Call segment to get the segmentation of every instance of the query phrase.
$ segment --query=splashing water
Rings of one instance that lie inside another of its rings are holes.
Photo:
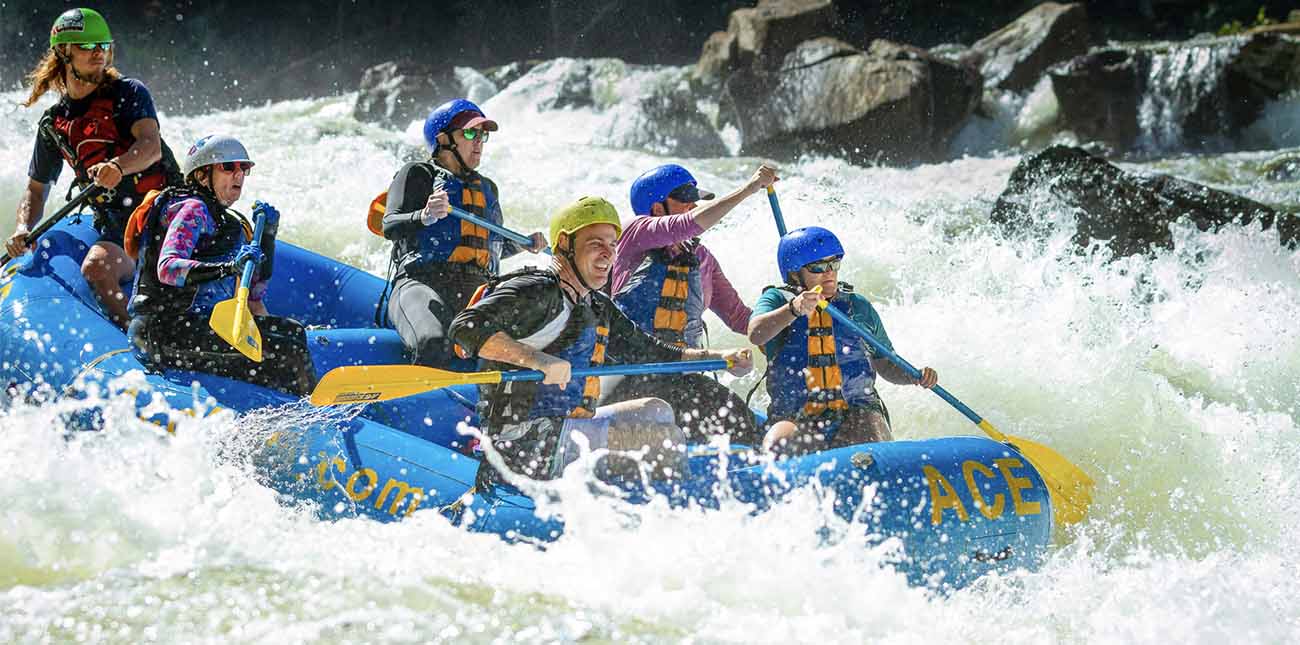
[[[1080,254],[1071,244],[1072,214],[1043,208],[1034,214],[1052,233],[1041,241],[1006,238],[986,222],[1016,158],[971,158],[908,169],[856,167],[834,159],[808,158],[783,166],[778,186],[789,227],[818,224],[839,232],[849,252],[843,276],[877,305],[900,356],[937,369],[945,386],[1004,431],[1049,445],[1097,477],[1097,503],[1088,522],[1062,535],[1043,570],[989,578],[947,597],[912,588],[885,564],[898,554],[887,544],[869,550],[853,535],[821,549],[812,537],[833,521],[825,493],[807,489],[775,512],[756,517],[734,502],[712,512],[628,506],[567,490],[561,497],[567,533],[544,550],[460,531],[429,510],[401,522],[319,521],[310,507],[283,503],[257,477],[258,441],[298,419],[294,410],[182,420],[173,436],[137,419],[131,397],[37,405],[16,402],[0,415],[0,604],[0,641],[354,642],[752,641],[1283,642],[1300,638],[1295,580],[1300,576],[1300,411],[1300,254],[1279,247],[1276,233],[1246,226],[1214,233],[1177,229],[1174,249],[1146,258],[1111,258],[1104,247]],[[194,117],[162,117],[164,136],[174,148],[212,131],[243,139],[258,164],[237,210],[260,198],[280,208],[284,238],[382,275],[389,257],[384,241],[363,231],[366,206],[404,159],[421,151],[418,130],[395,132],[355,122],[349,96],[286,102]],[[543,111],[509,92],[483,105],[502,127],[488,145],[482,170],[500,184],[508,225],[526,233],[544,229],[547,213],[583,194],[603,195],[625,210],[630,179],[666,157],[610,147],[610,116],[596,107]],[[703,236],[746,301],[776,279],[774,227],[765,201],[755,196]],[[1160,169],[1294,209],[1300,206],[1300,187],[1264,182],[1256,170],[1271,152],[1171,159],[1129,169]],[[924,390],[881,385],[900,439],[977,433],[965,419]],[[0,119],[0,208],[11,214],[23,188],[36,111],[18,109]],[[706,188],[725,194],[744,182],[759,160],[725,157],[684,160]],[[105,406],[105,428],[96,434],[64,432],[66,415],[90,403]],[[739,347],[744,340],[709,317],[714,347]],[[506,267],[541,261],[529,255]]]

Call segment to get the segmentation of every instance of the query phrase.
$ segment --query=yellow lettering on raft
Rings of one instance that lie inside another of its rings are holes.
[[[959,519],[963,521],[969,520],[969,515],[953,487],[937,469],[928,464],[921,466],[930,488],[932,512],[932,525],[938,525],[942,522],[944,510],[949,508],[954,509]]]
[[[368,468],[364,468],[353,473],[349,478],[345,486],[345,493],[354,501],[359,502],[368,497],[378,485],[378,475],[375,470]],[[356,484],[362,476],[369,480],[365,487],[361,491],[356,490]]]
[[[962,468],[965,482],[972,497],[976,508],[987,518],[991,520],[997,519],[1002,515],[1005,505],[1005,498],[1001,493],[994,495],[994,502],[992,506],[987,503],[974,479],[975,472],[979,472],[985,479],[992,479],[996,476],[988,467],[974,460],[968,460],[963,463]]]
[[[1013,458],[994,459],[994,464],[1002,474],[1009,488],[1015,511],[1017,515],[1024,515],[1039,514],[1042,506],[1037,502],[1025,502],[1021,495],[1021,490],[1034,487],[1031,480],[1027,478],[1013,476],[1012,469],[1024,468],[1024,464],[1019,459]]]
[[[326,492],[338,484],[333,477],[326,479],[327,471],[330,465],[334,466],[338,473],[343,474],[346,472],[346,463],[341,459],[336,457],[328,461],[324,460],[326,456],[323,452],[318,454],[321,459],[317,466],[317,475],[318,487]]]
[[[391,515],[397,515],[402,501],[408,495],[412,494],[413,498],[402,517],[408,516],[416,510],[424,499],[424,490],[420,488],[414,488],[405,482],[390,478],[386,483],[375,502],[374,507],[382,511],[384,502],[390,491],[396,488],[397,492],[388,510]]]

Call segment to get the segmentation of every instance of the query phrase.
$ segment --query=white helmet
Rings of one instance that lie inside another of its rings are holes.
[[[235,138],[223,135],[207,135],[194,143],[188,150],[180,165],[181,174],[188,179],[193,171],[206,166],[226,162],[247,162],[253,164],[244,146]]]

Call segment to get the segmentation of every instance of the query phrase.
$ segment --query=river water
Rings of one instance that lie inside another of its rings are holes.
[[[1276,233],[1245,226],[1212,233],[1180,228],[1175,250],[1113,260],[1104,247],[1082,255],[1072,245],[1073,214],[1045,207],[1034,214],[1055,231],[1045,239],[1008,238],[988,224],[988,213],[1020,155],[984,140],[979,156],[907,169],[855,166],[830,158],[808,158],[782,165],[779,191],[789,227],[817,224],[836,230],[849,250],[844,277],[876,303],[900,356],[938,369],[943,385],[1002,430],[1049,445],[1096,477],[1096,503],[1087,522],[1060,534],[1042,570],[989,578],[946,597],[913,587],[881,563],[891,554],[850,540],[820,548],[813,537],[831,514],[812,492],[756,519],[739,505],[706,514],[657,506],[623,508],[580,496],[565,501],[566,535],[544,551],[454,529],[434,512],[419,512],[402,523],[326,522],[277,500],[237,450],[252,421],[224,415],[183,423],[173,437],[137,420],[129,400],[110,400],[104,432],[64,437],[59,405],[14,405],[0,419],[0,642],[554,642],[1293,642],[1300,638],[1300,282],[1300,253],[1279,247]],[[418,125],[399,133],[354,121],[351,96],[292,101],[197,116],[161,115],[164,136],[178,152],[203,133],[225,132],[245,141],[256,163],[238,210],[266,200],[284,213],[280,237],[383,275],[386,245],[364,229],[365,207],[419,143]],[[675,159],[608,146],[609,118],[589,110],[541,111],[508,93],[483,106],[503,126],[488,143],[482,170],[498,182],[510,226],[543,231],[548,212],[584,194],[605,196],[625,210],[629,181],[646,168]],[[756,195],[703,237],[747,301],[775,279],[776,235],[766,200]],[[1273,151],[1214,155],[1169,155],[1127,169],[1169,172],[1293,209],[1300,208],[1300,183],[1267,182],[1259,170]],[[23,184],[37,110],[11,108],[20,95],[8,92],[0,109],[0,218],[6,235]],[[924,390],[882,385],[900,439],[979,434],[963,417]],[[724,194],[742,184],[759,160],[732,157],[686,161],[705,187]],[[1300,99],[1277,103],[1254,129],[1278,148],[1300,145]],[[739,347],[743,339],[709,318],[714,347]],[[967,144],[1000,128],[987,122],[962,137]]]

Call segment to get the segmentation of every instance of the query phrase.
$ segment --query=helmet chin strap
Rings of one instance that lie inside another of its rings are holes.
[[[585,279],[578,267],[576,259],[576,252],[571,248],[566,248],[559,251],[555,258],[564,258],[568,263],[572,272],[584,289],[590,292],[596,291]],[[561,281],[573,288],[573,285],[561,277]],[[572,247],[573,233],[567,234]],[[573,291],[578,291],[575,287]]]
[[[445,144],[439,143],[438,147],[434,152],[435,159],[439,151],[446,150],[450,151],[460,168],[460,172],[456,173],[458,176],[462,176],[469,179],[477,179],[479,176],[478,172],[468,166],[459,153],[458,148],[454,143],[450,144]],[[451,135],[447,133],[449,140]]]
[[[89,84],[98,84],[98,81],[84,77],[77,71],[71,57],[63,52],[59,47],[66,47],[66,45],[61,45],[54,48],[57,57],[71,73],[76,80]]]

